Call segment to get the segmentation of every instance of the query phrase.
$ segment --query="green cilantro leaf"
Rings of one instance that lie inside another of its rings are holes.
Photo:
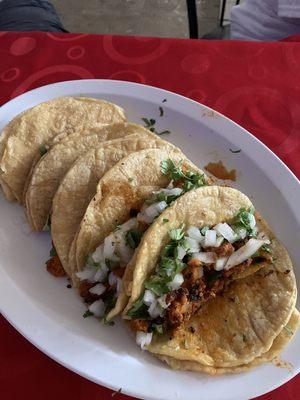
[[[53,246],[50,251],[50,257],[54,257],[58,255],[57,254],[55,247]]]
[[[166,257],[162,257],[157,267],[157,271],[161,277],[167,278],[168,282],[173,280],[173,279],[177,273],[181,272],[182,270],[186,268],[186,264],[179,260]]]
[[[45,154],[46,154],[48,150],[46,146],[45,145],[41,145],[39,149],[41,157]]]
[[[177,241],[181,240],[184,236],[184,224],[182,224],[176,229],[172,229],[169,233],[170,238],[175,241]]]
[[[95,315],[89,310],[85,311],[85,313],[83,314],[83,318],[87,318],[87,317]]]
[[[242,228],[246,229],[247,233],[253,236],[256,236],[256,230],[252,228],[251,228],[250,224],[252,220],[252,216],[254,212],[254,208],[251,208],[248,210],[242,207],[233,219],[232,226],[234,230]]]
[[[89,254],[86,259],[86,263],[89,267],[93,267],[97,268],[99,267],[99,263],[94,261],[91,255]]]
[[[163,325],[161,324],[152,324],[151,327],[153,331],[161,335],[162,333],[163,335]]]
[[[135,230],[130,230],[126,233],[125,240],[125,244],[131,248],[132,249],[136,249],[139,245],[140,242],[143,235],[143,232]]]
[[[161,296],[165,294],[169,293],[170,290],[167,284],[168,281],[170,281],[162,278],[162,277],[154,275],[147,280],[144,285],[145,288],[150,290],[155,294],[158,296]]]
[[[133,303],[132,307],[130,309],[127,313],[128,316],[134,319],[144,319],[148,318],[149,315],[147,310],[148,310],[147,306],[143,303],[143,294],[137,301]]]
[[[169,219],[165,218],[163,218],[163,224],[165,224],[169,222]]]
[[[183,191],[186,192],[192,189],[200,187],[206,185],[205,177],[204,174],[201,174],[190,171],[183,172],[182,161],[176,163],[171,159],[166,159],[161,162],[161,172],[165,175],[169,175],[170,179],[175,181],[182,180],[184,181],[183,187]]]

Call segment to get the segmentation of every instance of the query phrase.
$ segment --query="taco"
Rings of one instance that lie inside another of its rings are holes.
[[[298,310],[295,308],[288,323],[282,330],[279,335],[275,339],[270,349],[249,363],[229,368],[220,368],[203,365],[194,361],[179,360],[171,357],[156,355],[160,360],[167,362],[171,368],[178,370],[186,370],[204,372],[213,375],[220,375],[226,373],[234,373],[245,372],[262,364],[270,362],[278,356],[294,337],[300,323],[300,315]]]
[[[25,181],[33,160],[39,152],[44,151],[51,142],[55,139],[56,142],[68,135],[75,132],[83,134],[89,132],[90,128],[100,127],[107,124],[119,122],[124,122],[126,119],[123,111],[120,107],[102,100],[80,97],[61,97],[40,104],[20,114],[11,121],[3,130],[0,139],[0,182],[7,199],[11,200],[15,199],[22,204],[23,189]]]
[[[123,139],[113,140],[105,142],[99,146],[88,151],[76,160],[62,180],[56,192],[52,202],[51,225],[51,233],[54,247],[57,253],[56,259],[56,263],[60,262],[67,275],[71,274],[68,262],[68,257],[71,245],[77,230],[88,205],[95,194],[98,182],[108,170],[114,166],[118,161],[132,153],[143,149],[152,148],[156,148],[169,149],[175,152],[178,150],[173,145],[160,139],[157,135],[152,134],[141,127],[139,133],[129,135]],[[135,131],[139,132],[137,126]],[[41,202],[45,202],[44,198]]]
[[[127,303],[127,293],[125,288],[130,280],[131,264],[135,249],[138,245],[145,231],[158,215],[185,192],[208,183],[204,173],[195,166],[181,154],[170,149],[147,149],[132,154],[124,158],[103,176],[98,185],[96,194],[88,206],[72,244],[69,256],[69,265],[72,272],[73,284],[79,288],[79,292],[88,304],[88,314],[108,319],[119,313]],[[122,283],[124,272],[125,276]]]
[[[197,189],[185,194],[159,216],[147,231],[135,255],[131,292],[131,297],[122,315],[135,333],[138,344],[176,368],[224,372],[229,368],[235,368],[254,363],[271,349],[273,343],[288,322],[295,308],[297,289],[291,261],[286,251],[259,214],[255,213],[251,201],[238,190],[225,187],[210,186]]]
[[[52,205],[52,200],[59,185],[61,180],[77,158],[87,151],[103,143],[114,139],[127,137],[135,134],[135,138],[140,137],[159,141],[160,139],[153,133],[139,125],[127,123],[119,123],[100,127],[96,129],[92,129],[90,133],[83,135],[76,133],[68,136],[53,146],[43,155],[32,169],[27,181],[25,188],[25,202],[27,215],[29,223],[32,229],[37,231],[41,231],[45,225],[50,214]],[[106,146],[111,145],[108,142]]]

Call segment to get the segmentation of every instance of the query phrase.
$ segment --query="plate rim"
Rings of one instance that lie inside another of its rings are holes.
[[[106,86],[114,85],[116,86],[121,85],[133,88],[137,86],[156,92],[161,95],[170,96],[177,98],[181,101],[187,101],[203,110],[215,113],[224,121],[228,124],[234,125],[235,127],[258,146],[268,153],[274,162],[279,163],[280,169],[299,189],[300,183],[298,178],[278,156],[254,135],[238,124],[212,108],[179,94],[163,89],[154,86],[137,83],[118,80],[100,79],[80,79],[78,80],[71,80],[53,83],[36,88],[26,92],[8,101],[0,107],[0,129],[2,122],[2,115],[11,107],[18,106],[18,103],[33,95],[38,95],[50,88],[55,89],[60,89],[68,86],[72,89],[76,90],[76,85],[84,86],[96,83]],[[53,354],[47,351],[47,344],[36,341],[34,337],[26,334],[26,332],[18,322],[12,319],[4,310],[1,310],[4,317],[17,331],[31,343],[50,358],[79,375],[87,379],[103,386],[108,387],[113,390],[117,390],[118,386],[111,385],[101,379],[95,379],[72,365],[65,362],[61,357],[57,357]],[[300,371],[300,359],[299,364],[289,375],[287,374],[263,392],[257,392],[254,387],[252,392],[249,396],[258,396],[269,392],[289,381]],[[162,400],[158,397],[145,397],[141,391],[130,390],[129,388],[125,388],[123,393],[134,397],[145,398],[153,400]],[[99,87],[98,94],[101,95],[101,87]],[[59,92],[55,97],[60,97]],[[74,96],[81,96],[79,93]],[[240,395],[238,400],[241,400]]]

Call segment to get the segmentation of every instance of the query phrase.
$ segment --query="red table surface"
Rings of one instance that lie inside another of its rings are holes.
[[[92,35],[83,34],[21,33],[0,32],[0,105],[29,90],[54,82],[77,79],[97,78],[125,80],[152,85],[184,95],[218,110],[250,131],[276,153],[299,178],[300,174],[300,42],[300,36],[293,36],[292,40],[277,43],[222,41],[211,41]],[[112,398],[112,392],[77,375],[53,361],[38,350],[19,334],[1,316],[0,343],[0,388],[1,398],[6,400],[23,398],[38,399],[71,398],[75,400],[104,400]],[[275,391],[258,398],[262,400],[298,400],[300,396],[300,375]],[[130,399],[122,394],[116,394],[113,399]]]

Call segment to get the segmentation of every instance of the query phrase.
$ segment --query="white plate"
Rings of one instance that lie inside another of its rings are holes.
[[[300,369],[300,333],[282,354],[282,358],[294,364],[292,372],[270,365],[265,365],[247,373],[215,377],[189,372],[176,372],[139,349],[121,323],[116,327],[104,327],[94,318],[82,319],[84,306],[73,290],[67,289],[65,280],[53,278],[45,270],[44,263],[49,254],[50,238],[47,233],[29,234],[22,207],[15,204],[9,204],[1,195],[0,202],[1,217],[0,236],[0,300],[3,314],[21,334],[46,354],[68,368],[97,383],[143,399],[169,400],[184,399],[194,400],[245,399],[260,395],[277,387],[292,378]],[[173,133],[164,137],[176,144],[201,168],[209,161],[222,160],[227,167],[238,169],[238,187],[252,198],[256,206],[270,223],[276,233],[286,246],[294,261],[297,278],[300,278],[300,215],[299,211],[300,195],[298,180],[272,152],[245,130],[230,120],[209,108],[178,95],[152,87],[127,82],[103,80],[82,80],[54,84],[28,92],[9,102],[0,109],[0,129],[18,113],[41,102],[59,96],[82,95],[110,100],[125,108],[129,120],[141,123],[140,117],[157,119],[158,130],[168,129]],[[164,108],[164,116],[159,118],[159,106]],[[243,150],[236,154],[230,153],[229,148]]]

